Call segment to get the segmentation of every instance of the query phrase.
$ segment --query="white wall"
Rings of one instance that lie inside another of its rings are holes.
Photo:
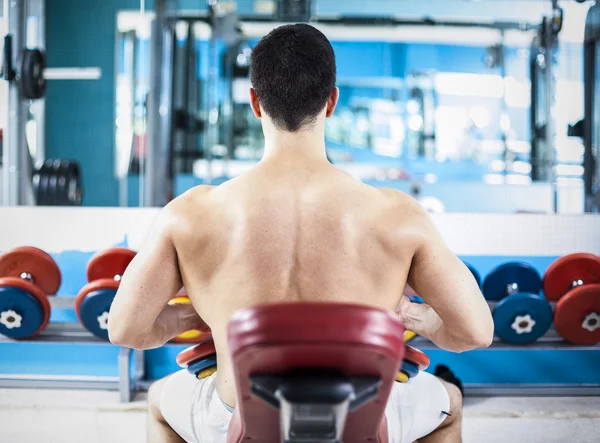
[[[497,214],[436,214],[432,217],[451,248],[458,255],[541,256],[559,256],[576,252],[588,252],[600,254],[600,215],[539,215],[521,214],[517,215]],[[133,249],[138,250],[145,241],[158,211],[157,209],[121,208],[56,208],[22,207],[18,208],[2,207],[0,211],[0,252],[18,246],[29,245],[38,247],[52,253],[67,251],[81,251],[92,252],[105,249],[124,242]]]

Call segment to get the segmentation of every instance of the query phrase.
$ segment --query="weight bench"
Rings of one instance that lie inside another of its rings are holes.
[[[337,303],[285,303],[264,305],[237,312],[230,321],[228,335],[235,376],[237,404],[229,429],[227,443],[255,442],[260,443],[352,443],[367,442],[388,443],[387,425],[384,413],[389,395],[404,356],[403,325],[390,313],[370,307]],[[182,352],[177,361],[184,366],[195,357],[209,355],[212,343],[208,342]]]

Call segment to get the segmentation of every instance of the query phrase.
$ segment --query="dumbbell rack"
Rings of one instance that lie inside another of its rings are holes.
[[[140,384],[144,378],[145,372],[145,365],[144,352],[128,348],[120,347],[118,354],[118,376],[42,375],[26,375],[0,374],[0,388],[42,388],[65,389],[85,389],[118,390],[122,402],[130,402],[135,391],[146,388]],[[0,335],[0,343],[14,342],[15,344],[34,343],[50,343],[83,344],[93,346],[114,346],[98,338],[86,330],[78,322],[51,322],[41,334],[35,337],[21,340],[13,340]],[[73,309],[76,297],[72,296],[49,297],[52,309]]]
[[[481,396],[485,397],[492,396],[600,396],[600,385],[596,385],[550,384],[487,384],[468,384],[464,386],[465,395],[472,397]],[[517,351],[536,351],[540,350],[555,351],[600,351],[600,344],[594,345],[574,345],[567,342],[551,327],[546,334],[533,343],[529,344],[514,344],[506,343],[495,337],[490,347],[483,352],[498,350]],[[422,337],[417,337],[409,343],[415,347],[425,352],[435,350],[441,350],[434,343]],[[493,311],[498,302],[488,300],[488,304]],[[556,306],[556,302],[550,302],[553,312]]]
[[[147,390],[152,381],[145,380],[145,361],[144,352],[120,346],[118,354],[118,376],[38,375],[24,375],[0,374],[0,388],[34,388],[118,390],[121,402],[128,402],[132,400],[134,392]],[[600,385],[547,385],[467,384],[464,391],[467,396],[514,396],[533,395],[537,396],[586,395],[600,395]],[[94,346],[114,346],[101,340],[86,330],[78,322],[51,322],[39,336],[17,341],[0,336],[0,343],[14,342],[19,344],[28,343],[49,343],[82,344]],[[517,345],[505,343],[496,338],[488,350],[581,350],[600,350],[600,345],[588,346],[574,346],[564,341],[554,330],[551,329],[535,343],[524,345]],[[52,309],[73,309],[75,296],[50,297]],[[434,344],[421,336],[411,341],[411,345],[426,352],[440,349]],[[497,302],[489,301],[489,305],[493,309]],[[177,346],[168,344],[165,346]]]

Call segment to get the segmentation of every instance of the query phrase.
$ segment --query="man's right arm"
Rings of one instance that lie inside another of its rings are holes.
[[[477,348],[490,346],[493,336],[494,325],[489,308],[472,274],[457,256],[448,248],[428,214],[420,208],[414,210],[416,224],[416,247],[408,277],[407,283],[427,304],[412,303],[404,296],[397,311],[406,328],[430,340],[441,348],[455,352],[462,352]]]

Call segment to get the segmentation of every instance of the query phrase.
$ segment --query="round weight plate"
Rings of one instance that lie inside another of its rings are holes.
[[[202,359],[210,355],[216,354],[216,350],[212,337],[201,343],[194,346],[189,347],[179,353],[176,358],[176,362],[180,367],[185,368],[192,362],[197,360]]]
[[[414,364],[408,361],[403,361],[401,369],[401,371],[407,374],[409,378],[413,378],[417,376],[419,372],[419,368]]]
[[[46,327],[49,321],[51,308],[48,300],[44,293],[37,287],[26,281],[12,277],[0,278],[0,334],[13,338],[24,338],[36,335]]]
[[[430,361],[429,357],[426,354],[419,350],[410,346],[405,346],[405,352],[404,359],[412,363],[417,366],[421,370],[425,370],[429,367]]]
[[[73,168],[69,177],[68,182],[68,192],[69,200],[73,206],[81,206],[82,204],[84,191],[83,188],[83,180],[81,172],[79,165],[76,164],[76,168]]]
[[[61,161],[59,166],[57,170],[56,183],[56,196],[57,204],[63,206],[70,206],[69,197],[68,181],[69,169],[71,167],[71,163],[67,161]]]
[[[483,293],[486,299],[496,301],[500,300],[510,294],[509,289],[509,285],[517,284],[519,288],[512,288],[513,292],[538,294],[541,289],[541,278],[538,272],[531,266],[525,263],[519,262],[508,262],[497,267],[488,274],[483,283]]]
[[[545,297],[551,301],[558,301],[561,297],[572,289],[574,282],[583,282],[583,284],[596,284],[600,283],[600,257],[591,254],[583,253],[577,253],[564,256],[553,262],[548,268],[544,276],[543,287]]]
[[[34,100],[44,97],[46,89],[46,81],[44,76],[44,72],[46,68],[46,58],[43,52],[38,49],[24,49],[20,75],[21,79],[22,93],[24,98]]]
[[[570,291],[558,301],[555,309],[554,320],[554,326],[558,333],[566,340],[574,344],[587,345],[592,345],[600,342],[600,284],[588,285],[578,287]]]
[[[204,341],[208,337],[212,337],[211,333],[207,333],[197,330],[190,330],[172,339],[171,342],[176,343],[184,344],[188,343],[198,343]]]
[[[552,324],[552,309],[549,303],[542,297],[538,295],[523,293],[518,293],[505,298],[498,303],[495,308],[493,314],[495,329],[495,333],[503,342],[519,344],[530,343],[535,341],[546,333]]]
[[[54,196],[52,190],[50,186],[50,180],[52,175],[53,163],[51,160],[46,160],[38,172],[39,176],[39,189],[37,201],[37,205],[45,206],[54,205]]]
[[[0,256],[0,276],[7,277],[20,277],[23,273],[30,274],[33,278],[33,283],[46,294],[56,294],[61,284],[61,273],[58,266],[52,257],[45,252],[37,248],[28,246],[24,246],[10,250]]]
[[[415,332],[407,330],[406,329],[404,336],[404,342],[407,343],[408,343],[414,339],[418,336]]]
[[[204,379],[212,375],[217,372],[217,367],[215,366],[213,367],[211,367],[197,373],[196,376],[199,379]]]
[[[215,354],[191,363],[187,367],[187,371],[192,374],[196,376],[203,371],[209,368],[212,368],[217,366],[216,354]]]
[[[63,205],[68,206],[80,206],[82,202],[82,196],[83,192],[82,187],[80,169],[77,163],[69,161],[62,161],[61,166],[59,170],[57,194]]]
[[[472,274],[476,281],[478,286],[481,286],[481,278],[479,273],[474,267],[467,263],[465,263],[466,266]]]
[[[122,276],[130,262],[132,261],[136,254],[135,252],[126,248],[119,247],[113,248],[95,254],[90,260],[87,267],[87,278],[89,282],[100,279],[112,279],[116,276]]]
[[[58,181],[60,172],[61,164],[61,160],[52,160],[52,166],[48,181],[49,192],[51,196],[51,205],[62,205],[61,199],[58,188]]]
[[[167,303],[170,305],[189,304],[190,304],[190,300],[188,296],[186,295],[178,295],[174,297]]]
[[[396,377],[396,381],[402,383],[407,383],[409,379],[408,375],[405,373],[401,371],[399,372],[398,372]]]
[[[75,310],[80,323],[90,332],[99,338],[104,340],[108,340],[108,315],[113,301],[119,286],[119,282],[111,279],[100,279],[85,285],[79,293],[75,302]]]
[[[40,174],[38,170],[34,170],[32,177],[32,183],[34,196],[36,204],[38,204],[39,206],[40,194]]]

